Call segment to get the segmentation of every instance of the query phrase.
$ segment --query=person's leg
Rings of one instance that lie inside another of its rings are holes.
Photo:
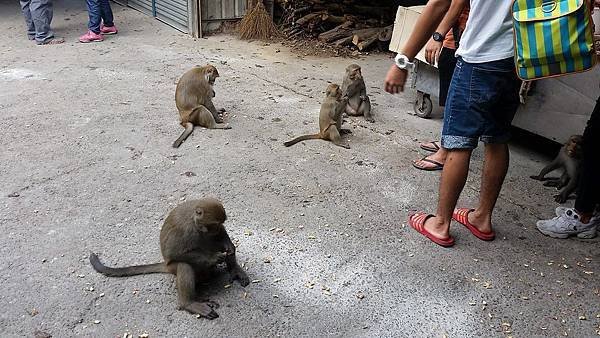
[[[424,228],[435,236],[441,238],[448,238],[450,225],[455,207],[466,182],[472,150],[470,149],[457,149],[453,150],[449,150],[441,177],[437,210],[435,217],[432,217],[425,222]]]
[[[22,13],[24,17],[26,23],[27,29],[27,35],[29,40],[35,40],[36,31],[35,30],[35,25],[34,25],[30,10],[30,6],[31,0],[21,0],[20,2]]]
[[[109,0],[99,0],[99,4],[101,17],[103,22],[103,25],[107,27],[112,27],[114,26],[114,22],[113,13],[110,5]]]
[[[49,40],[53,39],[54,35],[50,27],[53,16],[53,6],[51,0],[31,0],[29,6],[30,11],[35,30],[35,39],[38,44],[44,44]]]
[[[440,181],[437,215],[426,220],[423,227],[426,231],[438,238],[450,238],[449,229],[454,209],[466,182],[472,150],[477,146],[480,129],[480,119],[477,111],[472,111],[470,99],[473,86],[472,79],[473,65],[458,60],[456,69],[451,82],[447,104],[445,108],[441,144],[443,148],[447,149],[448,153]]]
[[[507,144],[486,144],[484,154],[484,164],[481,183],[479,205],[474,211],[468,214],[468,221],[472,224],[480,231],[484,233],[488,233],[492,232],[492,213],[503,184],[506,175],[509,167],[509,150]]]
[[[511,136],[511,124],[519,105],[519,96],[520,82],[513,69],[514,65],[512,59],[508,59],[484,64],[478,65],[474,77],[479,82],[486,82],[479,85],[481,92],[474,91],[474,109],[479,111],[484,123],[484,128],[481,140],[485,143],[484,164],[480,188],[479,204],[473,211],[467,214],[468,223],[484,234],[493,234],[492,223],[492,214],[509,167],[509,150],[507,144]],[[493,235],[489,238],[493,239]]]
[[[100,34],[101,14],[100,4],[99,0],[86,0],[88,11],[89,21],[88,26],[88,30],[96,34]]]
[[[450,85],[456,65],[455,49],[445,48],[441,50],[438,62],[439,78],[439,105],[443,108],[446,104]],[[428,156],[423,159],[413,161],[413,164],[416,168],[424,170],[432,170],[443,166],[446,160],[448,154],[447,150],[442,147],[435,152],[435,153]]]
[[[583,156],[581,172],[578,183],[577,198],[575,204],[575,209],[581,218],[581,222],[585,224],[589,223],[597,206],[600,201],[600,157],[597,152],[600,147],[600,97],[596,104],[583,135]]]

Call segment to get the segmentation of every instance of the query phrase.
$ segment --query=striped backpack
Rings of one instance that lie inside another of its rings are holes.
[[[593,26],[591,16],[591,9],[588,4],[587,0],[515,0],[512,9],[515,40],[515,60],[518,77],[526,81],[586,71],[593,68],[597,61],[594,49],[593,32]]]

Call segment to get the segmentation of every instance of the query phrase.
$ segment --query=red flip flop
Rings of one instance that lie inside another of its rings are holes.
[[[424,227],[425,222],[430,218],[436,216],[422,212],[418,212],[409,216],[409,225],[417,231],[429,239],[433,242],[443,247],[450,247],[454,245],[455,241],[453,237],[449,237],[445,239],[439,238],[427,231]]]
[[[474,209],[462,208],[456,208],[453,213],[453,219],[463,225],[476,237],[482,240],[487,241],[491,241],[495,239],[495,231],[487,232],[482,232],[469,222],[468,218],[468,214],[475,210]]]

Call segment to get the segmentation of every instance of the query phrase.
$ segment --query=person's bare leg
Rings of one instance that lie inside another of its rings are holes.
[[[428,159],[439,163],[443,165],[445,164],[446,159],[448,155],[448,150],[444,149],[445,148],[440,148],[438,151],[426,157],[426,159]],[[434,164],[421,159],[413,161],[415,165],[421,168],[431,168],[435,166],[435,164]]]
[[[507,144],[486,144],[484,154],[484,164],[481,183],[479,205],[474,212],[469,213],[468,218],[470,223],[474,225],[477,229],[483,232],[492,232],[492,213],[494,208],[508,170],[509,164],[509,150]]]
[[[425,229],[435,236],[441,238],[448,238],[451,219],[459,197],[464,187],[467,179],[472,149],[456,149],[454,150],[449,150],[445,165],[442,173],[439,191],[439,198],[438,202],[437,215],[428,219],[424,225]]]

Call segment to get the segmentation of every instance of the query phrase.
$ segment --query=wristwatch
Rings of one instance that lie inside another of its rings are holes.
[[[438,32],[434,32],[432,36],[433,40],[437,42],[442,42],[444,39],[443,35]]]
[[[414,67],[415,64],[412,62],[410,62],[409,58],[405,55],[401,54],[397,54],[397,55],[395,58],[395,63],[397,67],[404,70]]]

